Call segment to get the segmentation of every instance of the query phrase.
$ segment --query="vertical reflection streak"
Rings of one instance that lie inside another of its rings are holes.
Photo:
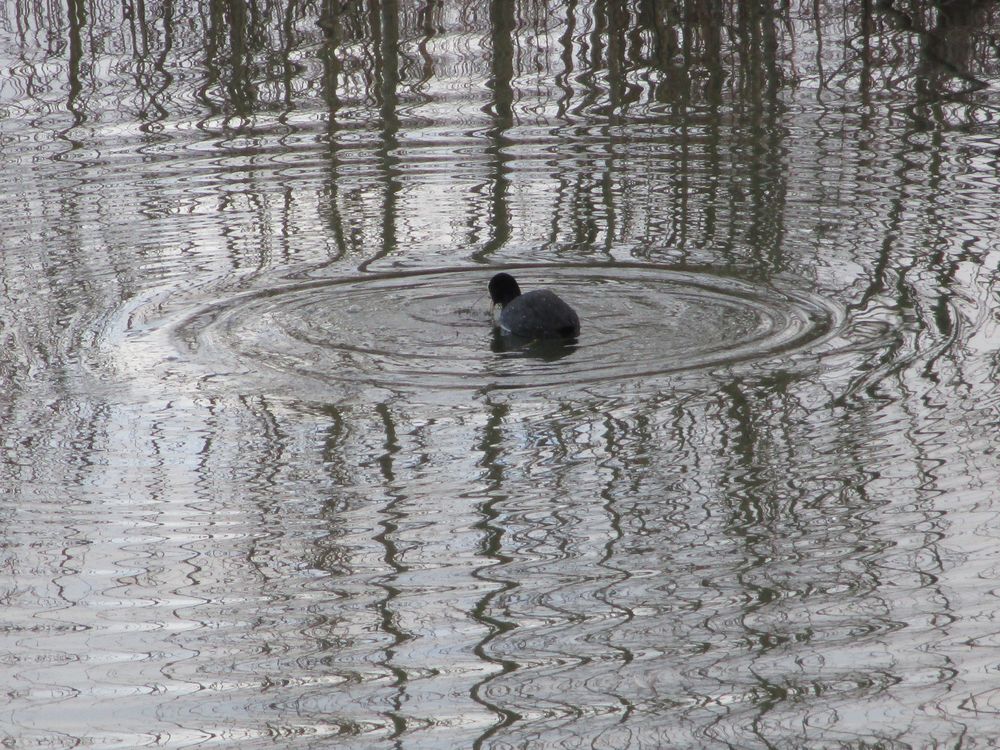
[[[419,80],[413,85],[413,92],[420,93],[435,77],[434,59],[429,50],[429,46],[435,37],[438,31],[435,20],[436,12],[439,11],[444,0],[425,0],[418,13],[421,34],[417,46],[419,55],[422,61],[422,65]],[[430,101],[428,96],[425,101]]]
[[[563,33],[559,36],[560,58],[563,68],[555,75],[555,84],[562,92],[557,101],[556,119],[565,121],[570,110],[574,93],[572,82],[574,70],[573,53],[577,0],[569,0],[565,5],[565,14],[563,24]]]
[[[511,211],[508,203],[509,199],[510,181],[508,163],[511,158],[505,151],[510,142],[506,134],[514,121],[514,93],[512,83],[514,71],[515,2],[508,0],[490,0],[490,37],[492,45],[491,74],[487,86],[492,93],[492,102],[484,108],[489,114],[493,122],[487,133],[488,144],[485,150],[491,169],[489,184],[490,205],[489,234],[481,250],[473,253],[472,257],[478,262],[483,262],[500,251],[512,236]]]
[[[401,552],[396,543],[395,535],[406,513],[395,508],[406,499],[395,486],[394,457],[400,450],[394,419],[386,402],[380,402],[374,407],[384,429],[384,452],[377,460],[389,500],[380,511],[381,518],[378,523],[381,531],[372,538],[384,549],[383,561],[393,570],[385,579],[377,584],[385,592],[385,596],[376,604],[380,630],[393,638],[392,643],[384,649],[384,664],[394,677],[393,687],[397,689],[387,716],[393,727],[391,738],[398,747],[402,747],[401,738],[408,726],[402,708],[406,700],[408,677],[405,669],[394,662],[400,646],[413,638],[400,628],[396,608],[396,601],[402,593],[395,580],[410,569],[401,560]]]
[[[617,584],[627,585],[631,575],[626,567],[614,564],[614,561],[621,558],[618,547],[626,537],[622,522],[622,514],[618,506],[618,490],[629,481],[629,474],[634,474],[637,467],[628,465],[638,457],[627,455],[624,441],[620,439],[618,424],[608,412],[603,417],[604,449],[605,456],[601,463],[609,468],[610,473],[600,492],[603,508],[609,520],[610,535],[603,545],[602,554],[596,563],[614,575],[595,592],[611,610],[621,613],[621,618],[613,618],[608,627],[608,645],[618,656],[619,670],[627,669],[634,659],[634,654],[628,646],[613,643],[614,633],[620,629],[627,629],[635,618],[635,613],[629,606],[615,602],[612,595]],[[626,724],[635,710],[634,701],[626,694],[613,692],[610,696],[621,705],[624,710],[618,723]],[[633,475],[631,481],[637,481]]]
[[[376,62],[377,93],[381,126],[381,141],[376,153],[379,171],[384,181],[384,203],[382,209],[382,230],[379,249],[359,264],[358,270],[364,272],[374,263],[394,253],[397,247],[397,201],[402,188],[399,170],[399,138],[400,120],[398,112],[399,102],[399,9],[396,0],[372,0],[371,20],[378,40]]]
[[[86,119],[84,103],[80,100],[82,89],[82,79],[85,72],[82,68],[83,62],[83,50],[82,35],[87,26],[87,14],[84,0],[67,0],[68,30],[69,40],[68,51],[69,55],[68,64],[68,86],[66,107],[73,117],[73,128],[82,125]],[[75,149],[83,144],[71,141]]]
[[[478,451],[482,454],[481,466],[485,469],[488,483],[487,499],[480,507],[482,519],[474,526],[483,536],[481,555],[491,563],[474,571],[472,577],[495,586],[476,603],[472,611],[472,617],[486,627],[487,635],[474,647],[474,654],[484,662],[498,666],[500,670],[486,676],[471,688],[470,697],[498,717],[497,722],[477,737],[473,745],[474,750],[490,746],[490,740],[522,718],[520,714],[495,703],[487,696],[489,685],[519,669],[517,662],[490,654],[490,644],[515,629],[515,623],[502,619],[492,614],[496,604],[504,595],[516,589],[518,584],[508,579],[489,575],[488,570],[510,564],[513,558],[503,552],[504,530],[498,521],[501,513],[499,507],[506,499],[503,489],[504,479],[502,456],[503,433],[502,426],[509,413],[507,404],[487,402],[489,410]]]
[[[294,95],[296,67],[293,62],[294,54],[298,41],[295,31],[295,21],[300,11],[297,1],[289,0],[282,16],[281,38],[284,43],[277,61],[281,71],[282,107],[277,120],[284,125],[288,125],[289,115],[296,107]]]
[[[346,256],[348,249],[343,219],[339,205],[341,194],[339,177],[341,162],[339,155],[341,146],[338,141],[341,130],[339,118],[342,103],[339,94],[343,66],[339,57],[340,15],[337,8],[341,0],[325,0],[318,24],[327,39],[320,49],[323,70],[321,88],[327,112],[327,126],[325,136],[328,146],[329,176],[326,182],[326,205],[328,212],[326,226],[333,239],[326,242],[334,248],[327,263],[333,263]]]

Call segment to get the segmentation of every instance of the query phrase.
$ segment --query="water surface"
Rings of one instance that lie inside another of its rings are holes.
[[[135,747],[556,748],[989,747],[1000,739],[997,685],[998,307],[996,6],[992,3],[866,6],[662,4],[210,4],[6,6],[0,16],[0,385],[0,525],[3,617],[0,734],[10,747]],[[491,331],[486,283],[498,268],[516,273],[524,288],[555,287],[582,315],[581,337],[565,346],[508,348]]]

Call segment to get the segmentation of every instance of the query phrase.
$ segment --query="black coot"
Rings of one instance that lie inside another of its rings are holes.
[[[545,289],[532,291],[522,294],[516,281],[510,274],[501,272],[492,277],[489,283],[489,292],[494,305],[500,304],[499,325],[501,332],[528,339],[551,338],[572,338],[579,334],[580,327],[578,315],[571,307],[553,292]]]

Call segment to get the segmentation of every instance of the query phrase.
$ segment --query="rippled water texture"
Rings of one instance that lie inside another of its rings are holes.
[[[494,332],[484,285],[490,276],[478,267],[392,274],[272,287],[260,292],[232,296],[183,315],[176,323],[157,326],[146,345],[152,358],[158,352],[180,350],[195,359],[204,352],[203,368],[211,370],[230,357],[232,372],[257,373],[267,370],[286,388],[314,381],[372,384],[420,395],[444,389],[532,388],[639,379],[754,360],[801,348],[829,333],[839,313],[832,304],[801,292],[787,292],[707,272],[678,271],[663,267],[621,264],[594,266],[545,266],[518,273],[523,283],[544,278],[577,307],[587,323],[582,336],[572,341],[522,341],[509,339]]]
[[[1000,148],[996,3],[491,3],[71,3],[6,3],[0,13],[0,623],[0,743],[9,747],[614,748],[968,748],[1000,745],[1000,490],[997,289]],[[499,268],[515,274],[524,289],[554,288],[581,314],[581,336],[572,342],[512,343],[493,332],[486,283]]]

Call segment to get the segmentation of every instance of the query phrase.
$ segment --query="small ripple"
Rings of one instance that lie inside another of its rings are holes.
[[[491,330],[486,282],[496,268],[475,267],[387,274],[284,285],[230,296],[193,309],[183,309],[170,320],[156,324],[150,337],[167,336],[164,346],[218,374],[273,374],[286,384],[301,377],[327,384],[346,381],[398,390],[467,389],[494,390],[595,383],[706,370],[791,353],[826,337],[839,324],[840,312],[824,299],[795,290],[780,289],[706,271],[624,264],[612,266],[537,266],[514,269],[526,289],[552,285],[580,311],[584,326],[578,341],[511,348]],[[142,311],[131,310],[129,316],[142,317]]]

